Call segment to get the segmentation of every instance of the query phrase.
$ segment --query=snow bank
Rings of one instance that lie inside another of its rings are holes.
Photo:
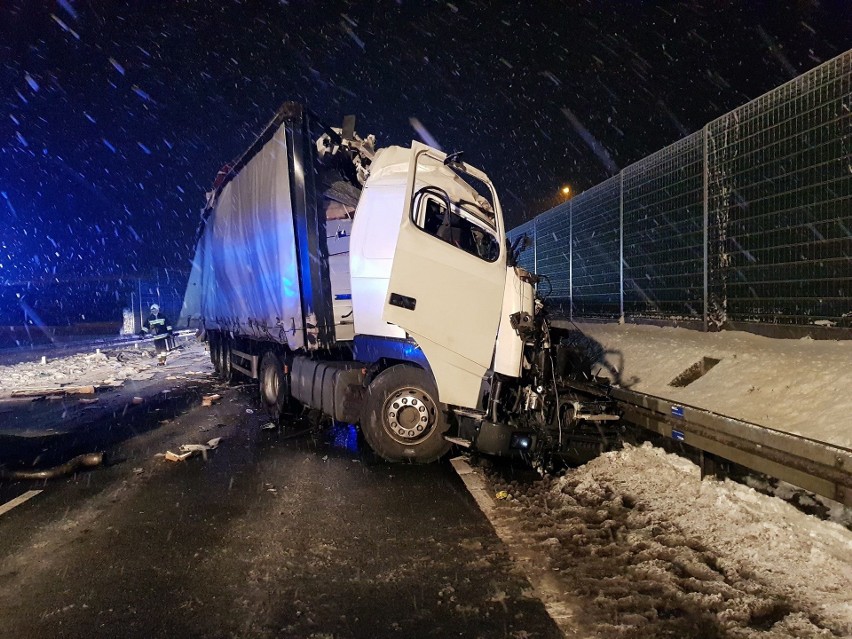
[[[524,528],[541,544],[571,597],[581,596],[586,619],[580,620],[601,636],[636,637],[678,636],[691,637],[813,637],[852,636],[852,533],[841,526],[805,515],[785,502],[731,481],[701,480],[697,465],[648,444],[608,453],[558,479],[545,479],[532,486],[496,485],[514,495],[514,504],[522,509]]]
[[[615,380],[623,387],[691,405],[772,428],[852,448],[852,379],[852,341],[829,341],[773,339],[742,332],[703,333],[681,328],[634,325],[580,323],[576,325],[590,341],[589,346],[595,353],[600,374]],[[704,357],[719,359],[719,363],[698,379],[683,387],[670,386],[670,382]]]
[[[209,360],[202,345],[189,341],[184,348],[168,354],[165,366],[158,366],[158,360],[153,347],[134,348],[130,347],[102,352],[92,347],[94,352],[77,354],[56,358],[49,358],[43,363],[39,360],[0,367],[0,398],[10,396],[13,391],[27,389],[51,389],[65,385],[86,386],[113,385],[118,386],[125,381],[142,381],[151,379],[158,375],[168,375],[193,367],[205,371],[209,369]]]

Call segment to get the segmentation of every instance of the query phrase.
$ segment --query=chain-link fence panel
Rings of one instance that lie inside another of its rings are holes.
[[[573,274],[573,306],[575,315],[593,317],[618,317],[620,313],[621,294],[620,253],[620,177],[616,176],[572,198],[571,203],[573,229],[572,238]]]
[[[571,228],[571,209],[569,201],[536,218],[536,245],[535,249],[537,273],[544,275],[546,279],[539,284],[538,291],[566,314],[570,312],[571,282],[570,266],[571,262],[571,246],[570,242]]]
[[[614,177],[535,219],[538,272],[551,278],[556,299],[568,296],[576,316],[700,320],[710,329],[747,323],[852,328],[852,54],[851,50],[714,121],[697,132],[632,165]],[[570,249],[566,252],[560,248],[566,236],[571,237]]]
[[[624,253],[624,311],[626,315],[641,317],[692,319],[701,321],[703,316],[704,231],[703,224],[703,136],[699,131],[628,167],[622,172]]]
[[[848,324],[852,313],[852,51],[833,60],[708,124],[708,209],[710,213],[711,297],[718,302],[709,310],[725,321],[795,324]]]

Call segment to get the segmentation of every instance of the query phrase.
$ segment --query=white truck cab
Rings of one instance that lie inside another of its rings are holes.
[[[495,189],[486,174],[417,141],[410,148],[392,147],[378,151],[357,207],[350,242],[350,271],[356,334],[414,340],[427,359],[442,403],[472,409],[479,409],[483,382],[489,369],[510,376],[520,375],[523,341],[509,325],[509,316],[518,311],[532,313],[533,291],[530,283],[521,281],[513,268],[507,267],[507,249],[501,209]]]

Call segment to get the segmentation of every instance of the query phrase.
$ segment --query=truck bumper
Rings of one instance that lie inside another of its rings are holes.
[[[481,453],[496,456],[514,456],[533,449],[535,445],[535,435],[530,432],[518,430],[508,425],[483,420],[478,425],[472,421],[460,427],[460,436],[471,441],[471,448]]]

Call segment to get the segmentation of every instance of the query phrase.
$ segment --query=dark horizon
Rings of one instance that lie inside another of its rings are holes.
[[[115,319],[139,280],[168,267],[175,275],[189,268],[201,206],[218,168],[242,152],[283,100],[305,101],[331,125],[355,113],[360,134],[375,133],[380,147],[432,135],[445,150],[464,150],[466,159],[489,173],[500,193],[508,226],[516,225],[557,203],[560,186],[569,183],[575,193],[593,186],[621,168],[703,126],[708,121],[839,54],[852,46],[852,20],[844,2],[736,3],[685,2],[666,8],[645,3],[538,3],[495,10],[486,3],[336,3],[322,15],[308,2],[231,3],[208,9],[199,3],[59,2],[33,3],[17,0],[0,8],[0,105],[0,325],[22,323],[22,299],[50,325]]]

